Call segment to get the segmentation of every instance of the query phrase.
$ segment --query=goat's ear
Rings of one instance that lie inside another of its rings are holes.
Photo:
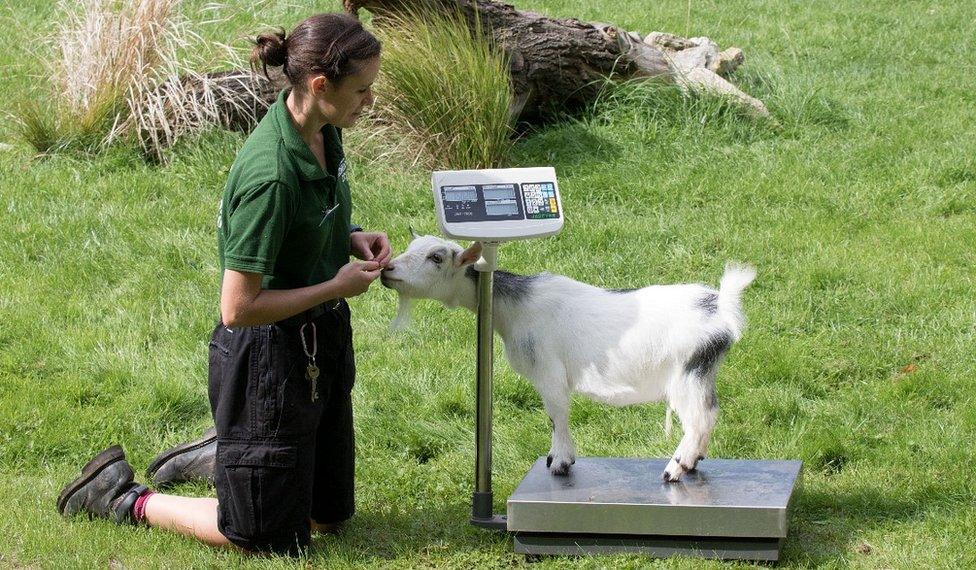
[[[408,226],[408,229],[410,233],[411,237],[412,240],[416,239],[420,237],[413,229],[412,227]]]
[[[475,242],[457,256],[455,264],[459,267],[473,263],[480,258],[482,251],[482,246],[481,242]]]

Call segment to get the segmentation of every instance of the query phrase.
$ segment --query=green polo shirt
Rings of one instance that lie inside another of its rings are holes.
[[[283,90],[248,138],[233,163],[221,201],[218,219],[218,247],[222,271],[226,269],[263,274],[263,289],[290,289],[321,283],[334,277],[340,267],[349,262],[351,201],[341,140],[341,130],[327,124],[322,130],[327,172],[323,171],[311,150],[292,124],[285,102],[289,90]]]

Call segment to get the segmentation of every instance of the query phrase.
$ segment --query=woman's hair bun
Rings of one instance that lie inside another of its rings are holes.
[[[284,65],[287,59],[287,54],[286,33],[282,28],[281,30],[268,32],[257,36],[254,41],[255,45],[252,51],[251,60],[252,67],[256,67],[259,61],[265,69],[266,74],[266,66],[276,67]]]
[[[330,82],[338,83],[363,69],[363,63],[380,55],[381,44],[355,17],[342,13],[324,13],[310,16],[296,26],[287,37],[283,29],[263,33],[253,40],[255,45],[251,57],[252,70],[256,72],[262,69],[267,78],[267,67],[284,66],[282,72],[292,86],[305,87],[304,82],[309,75],[322,73]]]

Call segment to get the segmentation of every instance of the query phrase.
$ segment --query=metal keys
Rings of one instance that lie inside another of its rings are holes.
[[[320,371],[316,364],[315,357],[317,353],[317,330],[314,322],[308,322],[301,326],[299,332],[301,339],[303,351],[308,359],[308,364],[306,370],[306,377],[310,383],[310,396],[312,403],[318,399],[317,381]],[[305,328],[311,324],[313,342],[312,343],[313,349],[309,352],[305,336]]]
[[[318,399],[317,383],[317,379],[319,375],[319,370],[312,359],[306,370],[306,378],[310,380],[311,394],[311,399],[313,402]]]

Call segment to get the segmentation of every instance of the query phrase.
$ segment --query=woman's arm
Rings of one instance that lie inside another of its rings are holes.
[[[220,305],[221,318],[224,325],[233,328],[272,323],[290,317],[328,300],[352,297],[365,292],[372,281],[380,275],[380,264],[374,261],[364,262],[352,262],[342,267],[333,279],[311,286],[293,289],[279,290],[261,289],[263,274],[225,269],[221,288]]]

